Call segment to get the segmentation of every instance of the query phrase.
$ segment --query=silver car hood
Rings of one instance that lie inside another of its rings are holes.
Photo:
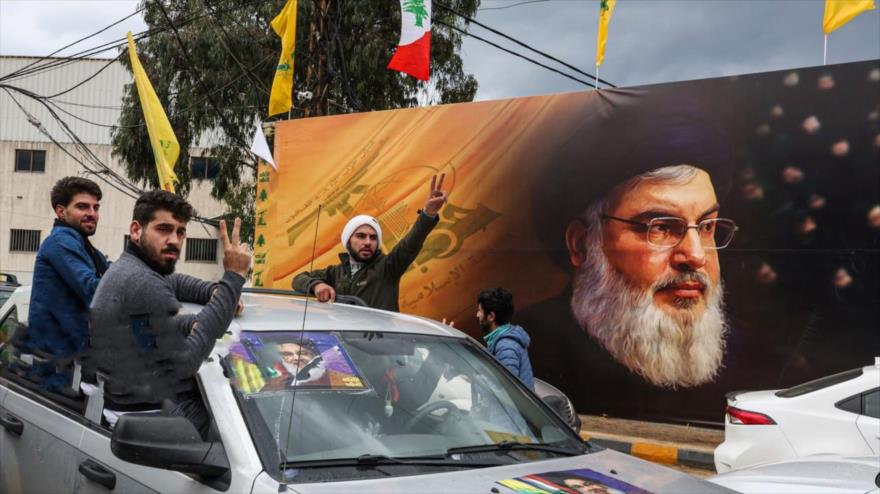
[[[730,493],[734,491],[692,476],[612,450],[606,450],[595,453],[567,458],[515,464],[497,467],[470,469],[460,471],[376,479],[287,485],[287,492],[303,494],[342,493],[410,494],[414,492],[425,493],[511,493],[516,492],[498,483],[499,481],[548,472],[582,469],[589,469],[612,478],[623,481],[648,492],[684,494],[693,493]],[[254,492],[279,493],[279,483],[264,472],[255,483]]]

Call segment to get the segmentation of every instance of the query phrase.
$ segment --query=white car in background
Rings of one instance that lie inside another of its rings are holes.
[[[851,458],[832,455],[818,455],[773,463],[732,471],[707,479],[711,482],[744,493],[781,494],[880,494],[880,459],[876,456]]]
[[[720,473],[766,463],[815,455],[828,454],[851,457],[873,457],[875,466],[880,467],[880,356],[873,365],[850,370],[781,390],[727,393],[728,403],[725,422],[725,441],[716,448],[714,455],[716,470]]]

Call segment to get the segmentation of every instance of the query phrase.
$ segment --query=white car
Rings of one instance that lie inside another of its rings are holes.
[[[566,422],[467,335],[449,326],[414,316],[340,304],[308,303],[300,297],[251,292],[243,294],[244,310],[200,367],[196,379],[210,418],[210,432],[203,438],[187,419],[156,413],[123,414],[112,430],[102,416],[100,387],[89,396],[47,391],[28,378],[28,363],[21,353],[6,352],[0,375],[0,492],[279,493],[434,493],[467,492],[505,493],[587,488],[591,485],[633,493],[728,493],[729,489],[647,461],[583,442]],[[0,316],[0,328],[21,332],[13,307]],[[197,311],[199,306],[186,305],[187,312]]]
[[[853,457],[873,456],[880,465],[880,358],[876,358],[874,365],[853,369],[782,390],[728,393],[725,426],[725,441],[716,448],[714,456],[716,469],[719,473],[765,463],[820,454],[830,454]]]
[[[708,479],[709,481],[744,493],[781,494],[880,494],[880,463],[877,456],[852,458],[833,455],[818,455],[768,464],[728,472]]]

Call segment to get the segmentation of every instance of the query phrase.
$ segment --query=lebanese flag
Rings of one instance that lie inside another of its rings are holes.
[[[430,77],[429,65],[430,61],[431,13],[431,0],[400,0],[401,10],[401,34],[398,48],[386,68],[406,73],[420,80],[427,81]]]

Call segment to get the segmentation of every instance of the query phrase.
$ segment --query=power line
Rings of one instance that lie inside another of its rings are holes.
[[[110,180],[102,173],[95,170],[72,153],[55,138],[36,117],[26,110],[20,102],[15,98],[7,87],[3,87],[4,90],[17,106],[25,115],[30,123],[49,139],[62,151],[88,171],[94,174],[107,184],[130,198],[137,198],[132,192],[128,187],[123,188]],[[78,148],[75,143],[73,147]],[[109,168],[101,163],[104,167]]]
[[[121,48],[127,44],[127,36],[86,49],[63,58],[56,58],[45,64],[32,67],[22,68],[0,77],[0,81],[5,81],[57,68],[61,66],[81,60],[109,50]],[[166,32],[170,28],[165,27],[161,28],[151,28],[132,35],[136,41]],[[267,0],[250,0],[229,8],[218,11],[222,13],[236,11]],[[187,25],[207,15],[203,13],[194,13],[190,16],[179,21],[178,26]],[[113,25],[111,25],[70,45],[76,44],[84,40],[95,36]],[[50,60],[51,55],[40,59],[43,60]],[[134,15],[143,10],[143,8],[130,15]],[[67,47],[52,53],[57,53]],[[114,25],[121,21],[117,21]]]
[[[37,118],[25,109],[23,105],[11,94],[10,89],[17,90],[28,96],[27,91],[5,85],[0,86],[26,116],[29,122],[33,125],[62,151],[79,164],[89,173],[94,175],[106,184],[123,194],[133,199],[137,199],[144,191],[117,173],[97,157],[86,144],[81,141],[58,115],[44,102],[38,98],[34,98],[44,104],[44,105],[68,137],[75,139],[74,147],[86,156],[91,163],[99,169],[95,170],[68,150],[53,136]],[[197,215],[193,215],[192,220],[204,224],[218,226],[218,221]]]
[[[479,11],[498,10],[502,10],[516,7],[529,4],[540,3],[551,1],[552,0],[529,0],[499,7],[483,7],[476,9]]]
[[[69,88],[65,90],[49,96],[45,97],[49,99],[57,97],[68,93],[85,84],[95,78],[119,59],[119,55],[117,57],[111,60],[93,74],[80,82]]]
[[[458,16],[495,34],[511,41],[533,52],[560,64],[580,74],[602,83],[609,87],[617,87],[612,84],[604,80],[586,72],[576,67],[553,56],[532,47],[531,46],[474,19],[439,2],[435,4],[442,9]],[[472,36],[471,33],[465,33]]]
[[[245,67],[243,63],[238,58],[230,49],[226,42],[229,36],[221,23],[217,22],[217,18],[215,14],[212,13],[208,15],[209,22],[223,34],[218,40],[225,50],[253,84],[261,89],[266,96],[270,96],[270,90],[265,85],[262,80]],[[205,11],[209,10],[207,0],[202,0],[202,4]]]
[[[508,49],[501,46],[476,35],[472,34],[453,25],[438,19],[433,19],[432,22],[440,24],[481,41],[501,50],[528,61],[543,68],[559,74],[570,79],[583,84],[592,88],[593,84],[565,73],[547,65],[541,63],[524,55]]]
[[[132,13],[116,21],[94,33],[91,34],[69,44],[55,51],[50,54],[35,61],[17,70],[16,72],[23,71],[37,64],[43,60],[50,58],[56,54],[81,42],[98,35],[109,29],[142,12],[145,8],[145,6],[138,9]],[[14,71],[11,75],[15,75]],[[2,77],[6,79],[6,76]]]
[[[204,82],[199,74],[195,74],[195,79],[197,83],[206,94],[207,100],[220,119],[224,127],[229,127],[221,129],[225,132],[232,138],[244,149],[248,149],[249,145],[244,141],[235,127],[230,124],[225,115],[219,108],[211,95],[211,93],[206,87]],[[180,48],[183,55],[190,67],[195,66],[190,58],[185,45],[176,26],[174,24],[161,1],[156,2],[164,17],[168,23]]]

